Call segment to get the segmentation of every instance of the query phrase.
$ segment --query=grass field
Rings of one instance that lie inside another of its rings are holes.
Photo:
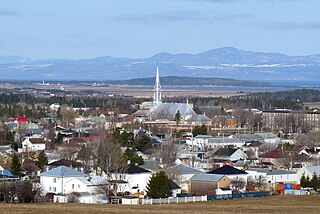
[[[146,213],[157,214],[161,213],[168,214],[174,213],[178,214],[195,213],[216,213],[220,214],[225,213],[236,213],[238,214],[245,213],[302,213],[306,214],[313,213],[320,213],[320,196],[271,196],[273,197],[259,198],[243,199],[220,201],[202,202],[181,204],[159,205],[107,205],[63,204],[50,203],[36,204],[0,204],[0,213],[11,213],[38,214],[53,213],[60,214],[71,213],[82,214],[91,213],[89,214],[98,213],[121,213],[125,214],[136,213]]]

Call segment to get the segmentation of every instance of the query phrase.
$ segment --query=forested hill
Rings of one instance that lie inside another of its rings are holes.
[[[270,84],[268,83],[258,81],[240,80],[225,78],[214,78],[194,77],[190,77],[168,76],[163,76],[165,77],[160,77],[160,81],[161,85],[178,85],[183,86],[181,85],[188,86],[242,86],[270,86]],[[116,81],[108,81],[109,84],[117,84],[140,85],[154,85],[155,83],[155,77],[151,77],[149,78],[139,78],[126,80]]]

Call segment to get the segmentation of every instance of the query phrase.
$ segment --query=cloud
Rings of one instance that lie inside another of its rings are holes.
[[[269,22],[271,23],[257,24],[260,26],[266,28],[264,27],[280,30],[320,30],[320,22]]]
[[[114,21],[125,22],[135,22],[152,23],[180,21],[203,21],[207,22],[228,21],[234,21],[240,19],[247,19],[252,17],[252,15],[244,13],[235,14],[227,15],[220,15],[214,11],[208,11],[186,10],[181,10],[179,11],[171,11],[159,13],[152,14],[134,15],[129,15],[129,14],[118,16],[113,18]]]
[[[0,8],[0,16],[13,16],[18,14],[15,12],[5,10],[1,10]]]

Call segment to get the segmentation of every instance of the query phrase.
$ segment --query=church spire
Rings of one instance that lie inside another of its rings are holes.
[[[153,101],[155,105],[156,103],[156,105],[162,102],[161,95],[160,77],[158,63],[157,64],[156,75],[156,79],[154,89],[154,99]]]

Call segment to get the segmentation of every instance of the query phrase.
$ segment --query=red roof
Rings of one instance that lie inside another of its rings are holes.
[[[13,121],[20,122],[28,122],[30,121],[25,118],[26,117],[21,116],[17,116],[16,119],[15,117]]]
[[[259,157],[262,158],[283,158],[284,156],[283,152],[279,150],[273,150],[268,152],[267,152],[260,155]]]

